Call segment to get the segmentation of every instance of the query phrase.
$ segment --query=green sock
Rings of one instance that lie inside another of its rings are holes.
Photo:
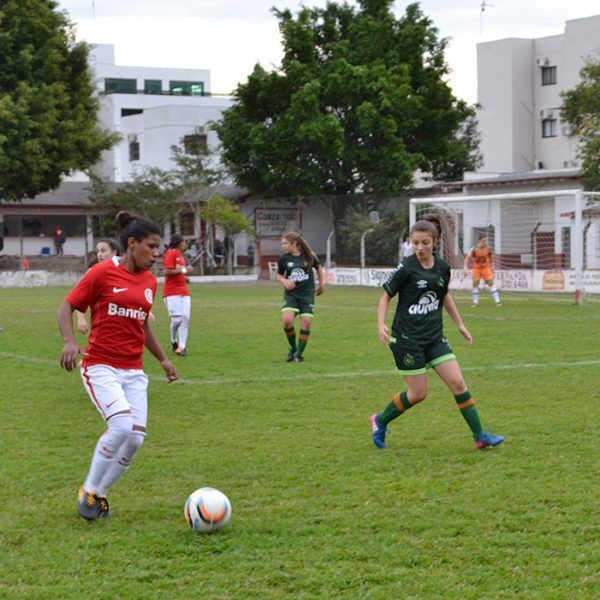
[[[474,439],[478,439],[483,432],[483,428],[473,399],[468,389],[466,392],[455,396],[455,400],[460,410],[463,417],[469,426],[473,434]]]
[[[308,338],[310,334],[310,330],[301,329],[299,335],[299,340],[298,345],[297,356],[302,356],[303,353],[308,341]]]
[[[382,412],[378,415],[377,420],[379,425],[386,427],[388,423],[413,406],[409,403],[407,391],[403,391],[392,398],[392,402],[390,402]]]
[[[296,334],[295,329],[296,328],[293,327],[289,328],[284,328],[284,331],[286,335],[291,349],[295,351],[296,349]]]

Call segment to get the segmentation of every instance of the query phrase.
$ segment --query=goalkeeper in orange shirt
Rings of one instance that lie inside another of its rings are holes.
[[[479,300],[479,295],[480,281],[482,278],[491,294],[496,306],[501,306],[499,293],[494,283],[493,272],[493,253],[491,249],[487,244],[487,236],[479,235],[478,244],[472,247],[466,255],[464,262],[464,270],[465,276],[468,272],[469,262],[471,259],[473,264],[472,275],[472,306],[477,307]]]

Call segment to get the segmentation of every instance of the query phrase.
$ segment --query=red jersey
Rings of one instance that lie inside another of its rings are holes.
[[[185,274],[176,274],[174,275],[165,275],[165,281],[163,287],[163,297],[172,296],[190,296],[187,284]],[[185,259],[181,252],[171,247],[164,255],[164,269],[175,269],[178,267],[185,266]]]
[[[83,367],[99,364],[103,364],[122,369],[141,369],[145,340],[144,325],[152,306],[157,286],[156,277],[149,271],[131,272],[125,269],[116,257],[91,267],[66,298],[67,302],[82,313],[91,308],[91,330],[86,351],[88,355],[83,357],[82,362]]]

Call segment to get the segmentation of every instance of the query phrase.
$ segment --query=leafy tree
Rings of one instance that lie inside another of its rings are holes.
[[[148,167],[134,174],[132,180],[124,183],[115,183],[91,173],[90,202],[98,216],[98,233],[102,235],[115,235],[116,229],[114,217],[122,209],[144,217],[148,217],[158,223],[163,223],[173,217],[178,210],[174,210],[176,194],[173,185],[173,175],[169,172],[156,167]]]
[[[581,82],[570,90],[562,94],[563,102],[561,109],[561,118],[573,126],[576,134],[580,137],[579,155],[582,160],[582,181],[586,190],[600,190],[600,61],[594,61],[590,60],[580,71]]]
[[[88,48],[84,43],[75,43],[72,26],[66,14],[57,10],[58,2],[51,0],[0,0],[0,184],[5,200],[19,200],[58,187],[62,176],[73,170],[84,170],[99,160],[102,150],[110,148],[118,138],[100,129],[97,116],[98,104],[88,64]]]
[[[461,170],[470,166],[470,157],[477,142],[465,124],[474,114],[474,109],[455,97],[445,80],[448,70],[444,56],[446,40],[438,38],[438,31],[416,4],[410,4],[402,18],[396,19],[391,10],[392,0],[358,0],[358,7],[331,2],[324,8],[302,8],[295,17],[289,10],[275,10],[283,40],[284,52],[281,68],[270,72],[257,65],[245,84],[239,85],[235,93],[236,102],[215,126],[223,146],[223,161],[239,185],[268,196],[343,195],[356,192],[397,192],[410,187],[416,169],[432,174],[433,178],[457,177]]]
[[[381,200],[365,197],[357,200],[347,211],[339,226],[337,239],[345,239],[344,253],[340,258],[340,251],[335,252],[338,259],[351,264],[358,264],[360,257],[360,240],[363,233],[368,230],[372,230],[365,239],[365,247],[368,265],[394,265],[398,263],[400,238],[408,234],[409,224],[408,204],[397,210],[387,208],[380,212],[380,219],[378,223],[374,223],[370,217],[371,210],[377,210],[382,204]]]
[[[216,194],[203,204],[201,211],[201,215],[202,219],[211,225],[218,227],[222,230],[227,242],[227,262],[229,275],[233,272],[233,245],[237,236],[242,232],[253,233],[253,224],[251,220],[247,219],[237,205],[230,200]]]
[[[102,235],[114,235],[114,215],[120,210],[126,210],[152,219],[158,223],[162,223],[172,220],[181,210],[185,202],[195,204],[210,197],[212,186],[219,182],[222,176],[220,170],[213,166],[214,157],[211,152],[192,154],[186,154],[183,146],[173,145],[171,149],[175,167],[169,171],[156,167],[147,167],[135,173],[130,181],[123,183],[116,183],[91,173],[90,200],[98,215],[98,233]]]

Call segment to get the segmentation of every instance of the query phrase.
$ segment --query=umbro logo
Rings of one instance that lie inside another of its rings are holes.
[[[418,288],[422,289],[427,287],[428,283],[426,280],[419,280],[417,283]]]
[[[119,293],[127,290],[129,288],[121,288],[113,287],[113,293]]]

